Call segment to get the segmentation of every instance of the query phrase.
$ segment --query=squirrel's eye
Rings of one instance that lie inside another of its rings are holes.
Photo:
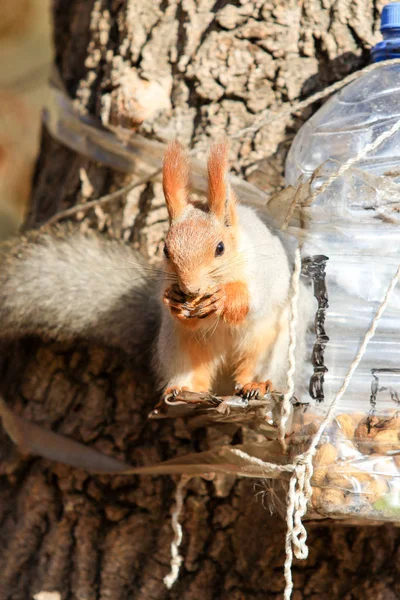
[[[216,246],[215,256],[220,256],[224,253],[225,247],[224,248],[224,243],[222,241]]]
[[[169,259],[169,253],[168,249],[166,245],[164,245],[163,252],[166,259]]]

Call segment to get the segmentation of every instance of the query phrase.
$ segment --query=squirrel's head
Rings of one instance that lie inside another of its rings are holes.
[[[211,289],[230,280],[237,252],[237,230],[236,197],[230,187],[228,177],[228,143],[215,144],[211,149],[208,161],[208,188],[207,203],[190,202],[188,189],[189,179],[188,158],[179,142],[174,142],[169,145],[165,154],[163,168],[163,188],[169,215],[170,226],[166,239],[164,250],[167,269],[177,276],[179,286],[185,294],[196,296],[205,294]]]

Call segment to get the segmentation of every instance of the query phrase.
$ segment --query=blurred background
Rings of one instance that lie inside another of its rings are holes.
[[[40,140],[42,108],[48,95],[48,80],[53,60],[53,53],[50,0],[18,0],[14,2],[2,2],[0,8],[0,194],[0,239],[16,231],[26,214],[31,190],[33,170],[39,149]]]

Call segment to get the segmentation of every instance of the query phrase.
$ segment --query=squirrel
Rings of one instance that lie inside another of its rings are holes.
[[[190,200],[189,191],[189,160],[183,148],[178,142],[172,142],[166,150],[163,166],[163,187],[169,218],[169,227],[165,241],[163,263],[154,268],[125,243],[106,239],[98,235],[84,235],[61,228],[46,233],[36,232],[0,245],[0,337],[6,338],[34,334],[57,339],[93,339],[138,355],[146,349],[145,358],[150,359],[156,380],[165,398],[170,398],[182,390],[221,393],[231,387],[245,397],[263,395],[270,389],[285,390],[288,364],[291,276],[290,255],[281,238],[264,223],[254,209],[239,203],[229,183],[228,146],[226,142],[212,145],[208,160],[208,194],[206,202]],[[311,317],[312,296],[306,285],[300,281],[296,360],[302,362],[305,350],[305,333]]]

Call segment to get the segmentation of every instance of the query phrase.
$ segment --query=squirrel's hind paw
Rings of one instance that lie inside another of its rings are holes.
[[[180,402],[178,401],[174,401],[177,396],[181,393],[185,391],[189,391],[189,388],[186,386],[174,386],[166,388],[163,394],[162,399],[166,404],[175,404]]]
[[[274,391],[274,387],[271,381],[269,380],[263,382],[254,382],[243,385],[239,384],[235,387],[236,394],[241,396],[247,400],[261,398]]]

